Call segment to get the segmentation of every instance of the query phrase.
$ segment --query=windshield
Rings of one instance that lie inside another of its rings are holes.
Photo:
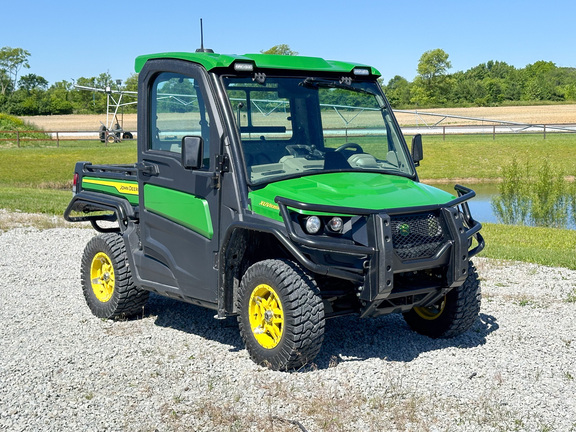
[[[250,184],[268,183],[283,178],[335,171],[370,171],[410,177],[414,176],[413,166],[391,114],[375,82],[356,82],[310,78],[266,77],[264,83],[258,83],[249,78],[225,77],[224,81],[240,132],[242,148]]]

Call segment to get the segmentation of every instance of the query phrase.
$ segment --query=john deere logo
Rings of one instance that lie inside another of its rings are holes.
[[[398,231],[400,235],[404,236],[408,236],[410,233],[410,227],[407,223],[403,223],[398,226]]]

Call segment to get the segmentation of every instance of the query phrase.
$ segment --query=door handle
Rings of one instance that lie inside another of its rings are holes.
[[[157,165],[149,163],[143,162],[139,162],[136,166],[137,168],[143,175],[148,176],[155,176],[159,174],[159,170]]]

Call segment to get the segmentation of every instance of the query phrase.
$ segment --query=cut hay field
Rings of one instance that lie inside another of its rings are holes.
[[[425,109],[421,111],[439,114],[444,114],[484,119],[484,121],[495,120],[534,124],[572,124],[576,123],[576,104],[570,104],[568,105],[515,106],[496,107],[443,108]],[[398,120],[401,125],[420,123],[414,114],[396,113]],[[456,119],[451,118],[442,121],[442,125],[460,125],[477,123],[470,120]],[[435,123],[440,119],[440,117],[422,116],[428,124]]]
[[[564,105],[520,106],[496,107],[444,108],[428,109],[422,111],[439,114],[445,114],[484,119],[484,121],[497,120],[536,124],[576,124],[576,104]],[[106,124],[106,114],[100,115],[63,115],[20,117],[24,120],[47,131],[98,131],[101,122]],[[428,116],[402,113],[396,113],[400,125],[422,124],[422,119],[428,124],[435,124],[441,118]],[[136,131],[136,126],[137,114],[124,114],[124,130]],[[442,125],[458,125],[475,123],[469,120],[457,119],[444,119]]]
[[[106,124],[107,121],[106,114],[101,114],[97,115],[63,115],[41,116],[25,116],[20,118],[26,122],[47,131],[98,131],[102,123]],[[130,131],[136,131],[137,127],[137,114],[125,114],[123,117],[124,125],[124,129]]]

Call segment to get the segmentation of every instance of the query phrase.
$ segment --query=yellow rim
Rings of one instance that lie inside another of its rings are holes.
[[[278,295],[271,286],[264,284],[260,284],[254,289],[251,295],[249,303],[249,315],[251,330],[257,342],[264,348],[271,349],[277,346],[281,340],[283,334],[284,324],[284,319],[282,305]]]
[[[446,298],[445,296],[440,304],[434,305],[427,307],[414,307],[414,310],[417,315],[426,320],[434,320],[441,316],[445,308],[446,304]]]
[[[97,299],[101,302],[107,302],[112,297],[114,290],[115,278],[113,265],[109,257],[104,252],[100,252],[95,255],[92,261],[90,274],[92,289]]]

